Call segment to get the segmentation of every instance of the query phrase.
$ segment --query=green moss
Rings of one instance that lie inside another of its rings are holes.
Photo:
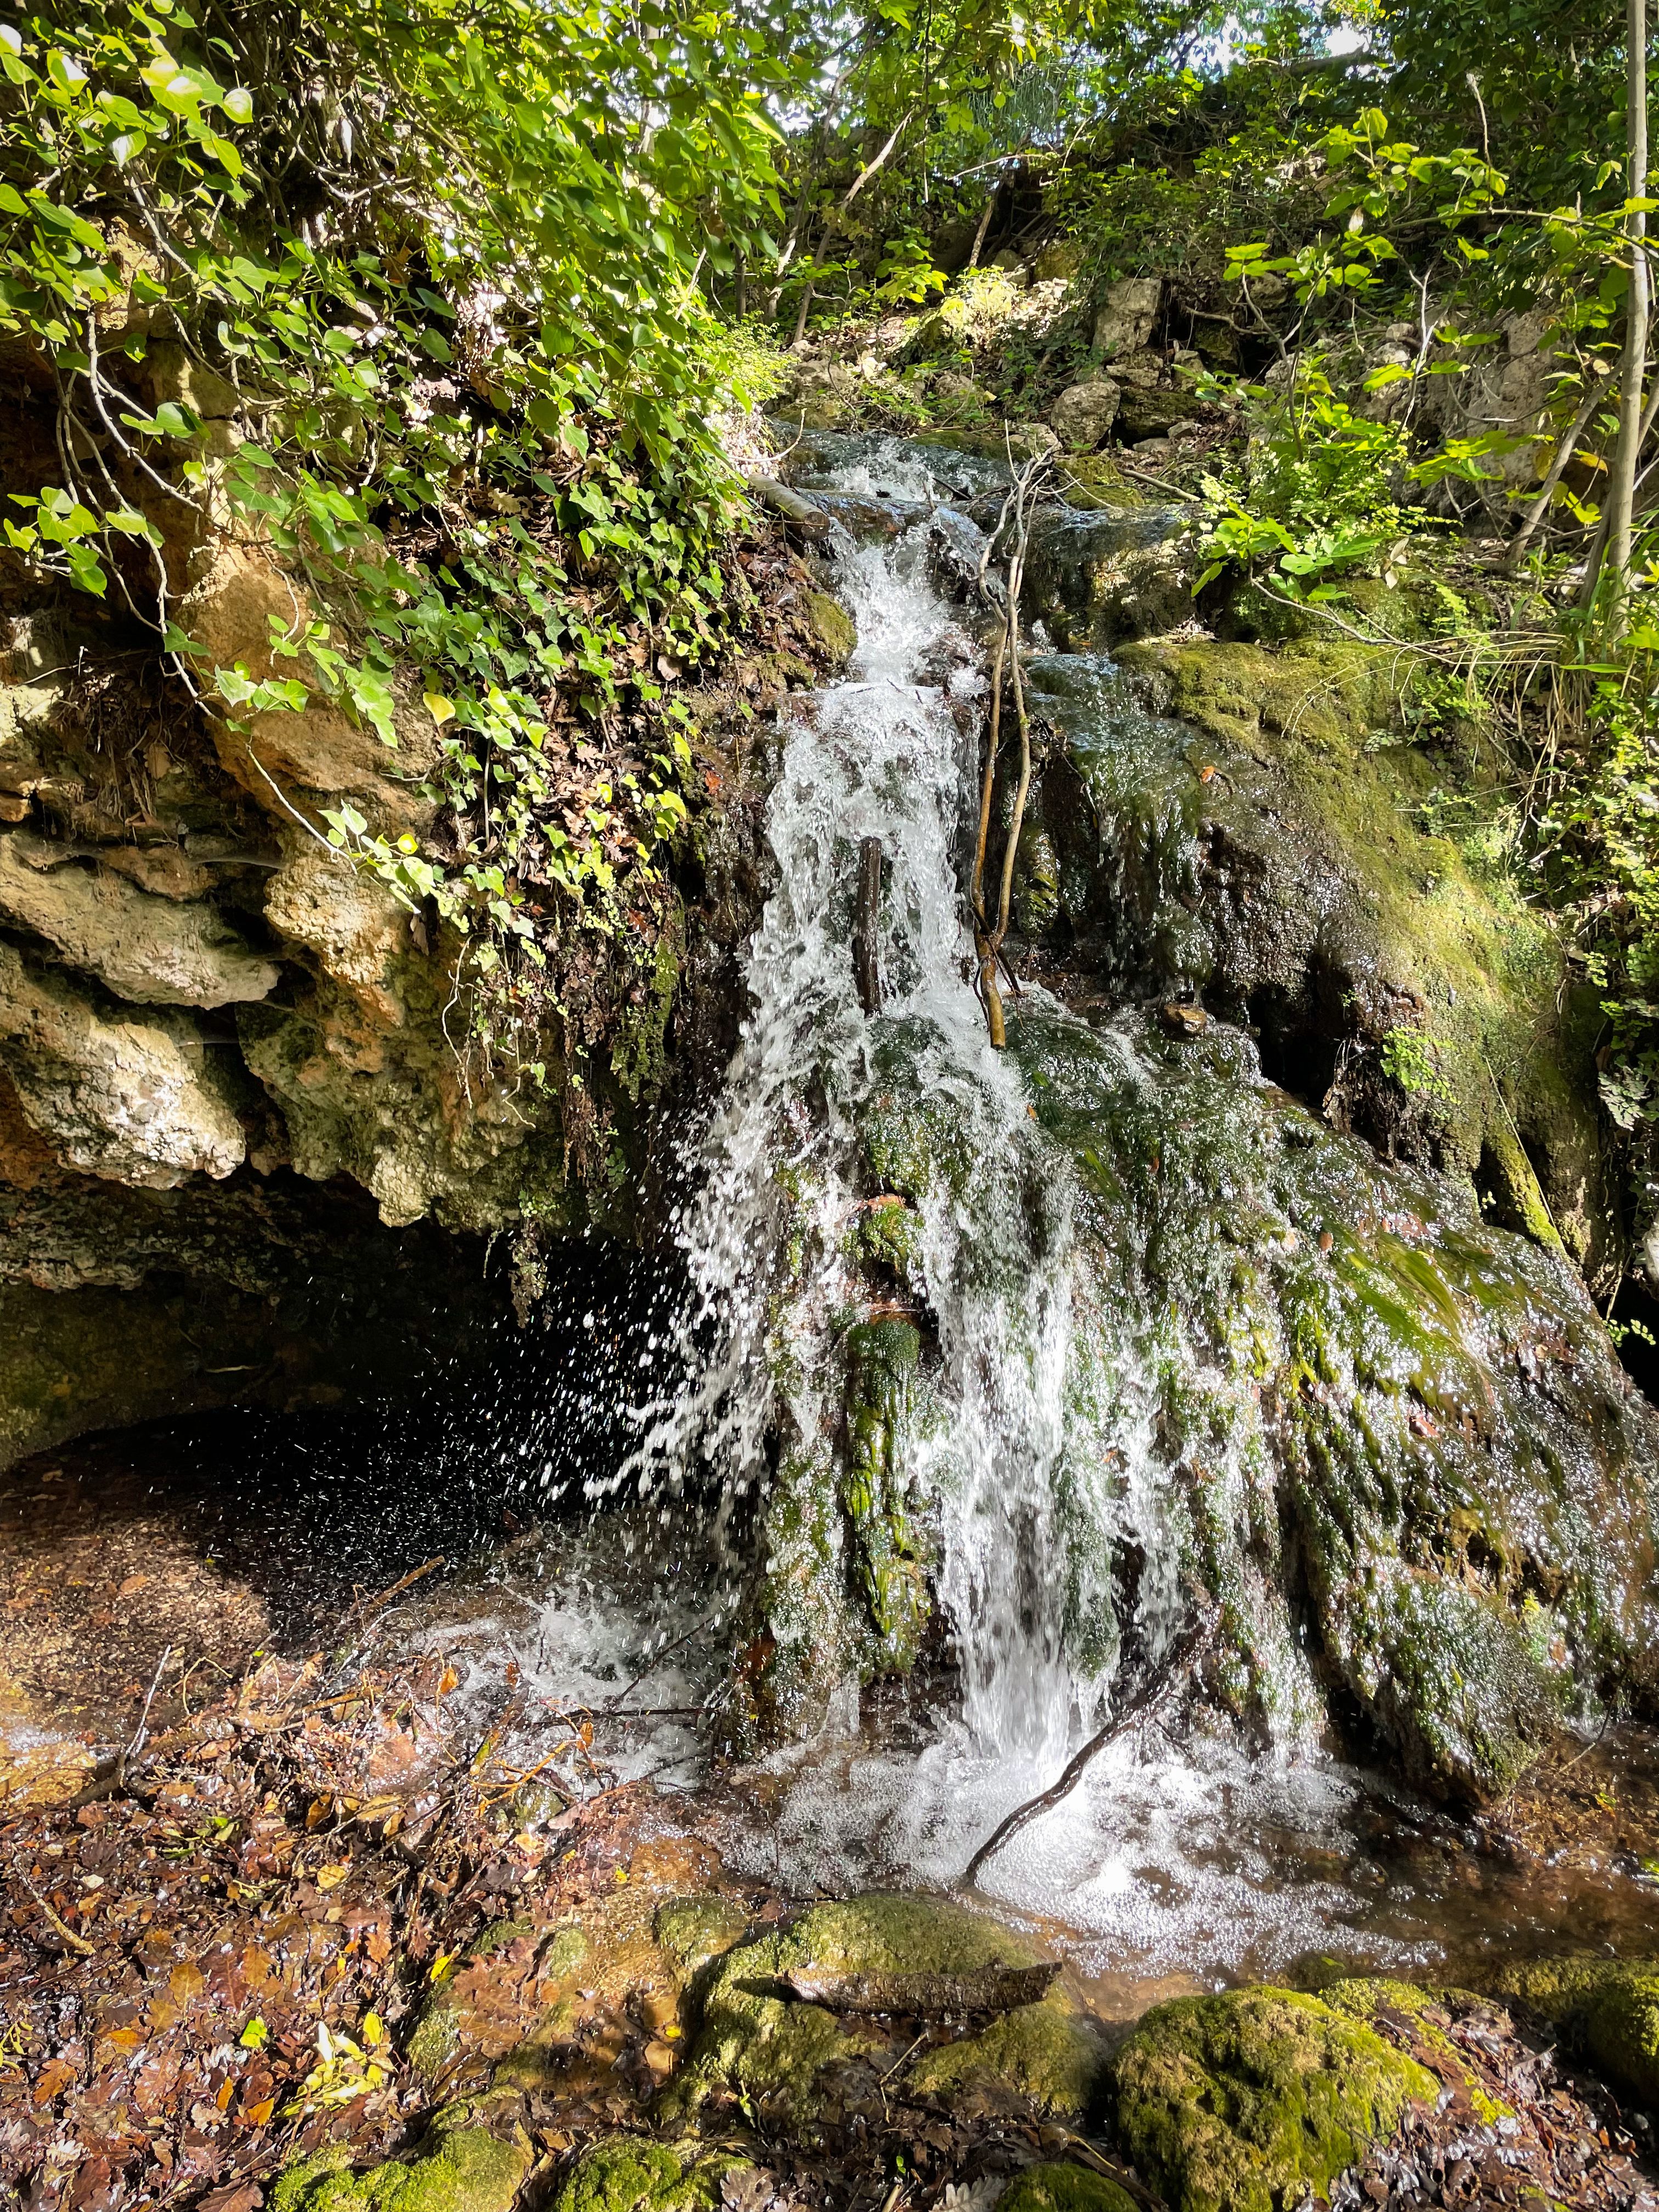
[[[854,1564],[885,1667],[901,1671],[913,1663],[929,1611],[923,1560],[908,1510],[902,1447],[910,1388],[919,1359],[920,1334],[908,1322],[890,1318],[855,1327],[848,1334],[848,1379],[845,1460],[841,1495],[851,1532]]]
[[[384,2162],[356,2175],[349,2171],[350,2148],[336,2144],[288,2168],[271,2187],[270,2212],[508,2212],[533,2160],[530,2140],[518,2126],[507,2139],[471,2121],[472,2107],[460,2106],[434,2120],[425,2140],[411,2157]]]
[[[746,1930],[747,1915],[732,1899],[712,1893],[672,1899],[659,1906],[653,1923],[655,1938],[674,1962],[682,1981],[688,1981],[716,1958],[731,1949]]]
[[[866,1204],[856,1211],[845,1243],[848,1256],[865,1264],[889,1267],[908,1287],[915,1281],[921,1255],[921,1219],[915,1212],[899,1200],[889,1199]]]
[[[1475,2118],[1487,2126],[1513,2115],[1510,2106],[1490,2097],[1449,2034],[1443,2003],[1444,1994],[1388,1978],[1343,1977],[1325,1985],[1319,1994],[1329,2007],[1376,2027],[1380,2015],[1402,2015],[1418,2040],[1439,2061],[1455,2069],[1466,2087]],[[1457,1992],[1468,2002],[1478,2002],[1467,1992]]]
[[[1369,2028],[1311,1996],[1267,1987],[1176,2001],[1151,2011],[1112,2062],[1119,2133],[1139,2168],[1176,2212],[1273,2212],[1283,2197],[1310,2187],[1322,2194],[1370,2142],[1390,2134],[1413,2097],[1433,2104],[1439,2086],[1425,2069],[1392,2050]]]
[[[995,1922],[938,1899],[876,1893],[811,1907],[790,1927],[727,1953],[714,1971],[705,1998],[702,2028],[671,2099],[679,2109],[691,2109],[721,2090],[763,2107],[776,2106],[798,2123],[814,2115],[824,2100],[821,2077],[832,2063],[886,2048],[876,2028],[780,1994],[781,1978],[808,1967],[831,1973],[963,1972],[997,1964],[1036,1964],[1040,1955],[1025,1940]],[[1056,2066],[1054,2046],[1041,2033],[1024,2055],[1011,2042],[1006,2056],[1013,2064],[1040,2055],[1050,2070],[1030,2093],[1068,2078]],[[996,2058],[988,2051],[978,2070],[994,2070]]]
[[[998,2212],[1136,2212],[1135,2202],[1118,2184],[1079,2165],[1066,2162],[1047,2162],[1024,2168],[998,2200]]]
[[[975,2081],[994,2081],[1011,2086],[1040,2108],[1073,2120],[1085,2118],[1096,2100],[1104,2070],[1104,2051],[1099,2038],[1074,2000],[1057,1987],[1039,2002],[1004,2014],[981,2033],[945,2044],[926,2053],[908,2075],[907,2085],[915,2094],[947,2096]]]
[[[1520,1623],[1462,1585],[1437,1575],[1383,1562],[1368,1586],[1332,1595],[1333,1608],[1346,1618],[1352,1669],[1395,1740],[1405,1747],[1407,1778],[1431,1790],[1491,1797],[1508,1791],[1532,1762],[1556,1720],[1550,1685],[1535,1663]]]
[[[808,619],[828,665],[833,669],[842,669],[850,659],[857,645],[857,631],[853,618],[836,599],[826,592],[809,588],[802,593],[802,602]]]
[[[1586,1954],[1533,1961],[1507,1970],[1498,1978],[1497,1989],[1559,2031],[1572,2047],[1589,2057],[1618,2084],[1659,2106],[1659,1958],[1611,1960]]]
[[[589,2147],[583,2152],[554,2199],[554,2212],[712,2212],[722,2203],[720,2184],[726,2175],[748,2170],[748,2162],[732,2154],[688,2143],[674,2147],[638,2137],[619,2137]]]

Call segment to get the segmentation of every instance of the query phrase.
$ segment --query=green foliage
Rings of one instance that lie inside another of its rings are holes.
[[[765,386],[760,349],[720,335],[691,279],[763,245],[777,209],[763,94],[781,81],[761,30],[677,0],[616,15],[564,0],[452,8],[440,0],[295,0],[250,17],[208,0],[96,0],[72,27],[43,13],[0,40],[13,110],[0,145],[0,201],[12,219],[0,261],[0,325],[57,385],[62,482],[11,495],[7,542],[33,573],[122,603],[233,722],[331,702],[380,736],[396,768],[399,671],[416,672],[439,744],[425,796],[440,806],[434,837],[385,834],[350,806],[327,816],[327,835],[462,936],[487,1043],[516,1050],[563,1012],[548,963],[573,931],[616,938],[624,895],[652,902],[661,850],[683,820],[686,738],[663,681],[713,651],[743,599],[722,562],[733,486],[707,419],[729,386]],[[248,659],[220,667],[176,620],[180,550],[228,532],[294,580],[295,620]],[[571,784],[570,749],[621,763]],[[167,349],[179,396],[150,404]]]
[[[1360,416],[1334,394],[1322,372],[1304,369],[1282,399],[1257,386],[1243,395],[1250,427],[1244,447],[1202,482],[1205,507],[1200,551],[1204,564],[1194,588],[1200,591],[1231,563],[1248,572],[1268,568],[1285,597],[1321,602],[1341,597],[1338,577],[1356,573],[1381,573],[1391,581],[1409,548],[1411,529],[1421,523],[1401,502],[1407,448],[1402,427]]]

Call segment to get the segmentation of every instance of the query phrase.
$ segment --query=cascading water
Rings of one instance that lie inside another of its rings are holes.
[[[861,1293],[847,1261],[847,1229],[866,1203],[867,1126],[902,1085],[938,1137],[919,1208],[921,1275],[937,1344],[927,1385],[941,1416],[914,1439],[907,1474],[939,1513],[939,1584],[960,1660],[964,1727],[987,1753],[1044,1766],[1064,1750],[1087,1692],[1066,1658],[1060,1595],[1049,1570],[1069,1328],[1069,1192],[1033,1127],[1018,1072],[988,1046],[955,863],[965,797],[976,774],[977,657],[930,575],[930,520],[914,506],[892,536],[861,547],[840,538],[840,580],[857,619],[859,647],[848,675],[792,714],[768,823],[778,878],[747,959],[751,1010],[702,1149],[679,1233],[696,1293],[683,1330],[704,1348],[697,1384],[647,1409],[643,1442],[624,1474],[644,1491],[678,1490],[699,1461],[737,1498],[760,1484],[781,1419],[801,1447],[805,1482],[834,1481],[821,1441],[835,1420],[835,1335]],[[879,927],[880,1012],[862,1010],[849,951],[858,851],[867,838],[879,841],[886,866]],[[926,477],[913,460],[872,480],[866,461],[840,472],[848,493],[925,495]]]
[[[1043,1789],[1111,1703],[1123,1644],[1154,1668],[1182,1617],[1183,1568],[1224,1598],[1236,1644],[1216,1664],[1236,1716],[1182,1743],[1147,1730],[1097,1759],[1072,1797],[1019,1833],[980,1876],[986,1891],[1065,1942],[1108,2007],[1144,2005],[1150,1984],[1276,1970],[1312,1944],[1381,1964],[1435,1954],[1457,1909],[1433,1850],[1402,1880],[1380,1865],[1370,1839],[1400,1830],[1395,1796],[1319,1749],[1322,1698],[1293,1565],[1279,1547],[1286,1373],[1322,1453],[1380,1449],[1416,1384],[1422,1333],[1401,1298],[1452,1297],[1390,1223],[1462,1266],[1455,1195],[1387,1166],[1266,1082],[1249,1032],[1216,1021],[1189,1047],[1133,998],[1180,984],[1195,945],[1193,732],[1153,714],[1097,651],[1038,656],[1030,693],[1078,782],[1090,1019],[1029,983],[1011,1009],[1009,1051],[990,1048],[959,872],[972,835],[984,714],[982,656],[947,592],[984,544],[960,507],[937,505],[931,454],[894,440],[823,440],[811,487],[845,523],[836,552],[859,644],[846,678],[787,704],[767,823],[776,881],[746,956],[747,1018],[718,1099],[687,1147],[675,1234],[688,1291],[671,1316],[660,1304],[608,1418],[633,1443],[588,1486],[592,1527],[553,1536],[530,1587],[512,1564],[487,1569],[479,1696],[506,1649],[532,1703],[604,1714],[611,1771],[694,1788],[695,1822],[732,1865],[803,1892],[879,1882],[950,1887],[1003,1815]],[[884,860],[876,936],[882,1004],[866,1012],[854,965],[862,854],[875,840]],[[1547,1285],[1534,1258],[1466,1246],[1517,1316]],[[950,457],[957,499],[991,491],[997,468]],[[1549,1919],[1549,1899],[1504,1893],[1504,1926]],[[769,1738],[784,1747],[708,1778],[707,1748],[754,1752]],[[1476,1338],[1482,1390],[1514,1388]],[[452,1656],[465,1644],[450,1617],[428,1629]],[[908,1699],[863,1686],[895,1677],[914,1686]]]

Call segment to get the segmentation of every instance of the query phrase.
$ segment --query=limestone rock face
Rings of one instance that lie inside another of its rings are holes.
[[[1064,446],[1093,450],[1105,441],[1117,417],[1121,387],[1111,378],[1101,377],[1066,388],[1054,403],[1050,414],[1051,425]]]
[[[143,1005],[181,1005],[209,1008],[260,1000],[273,989],[280,972],[275,963],[251,951],[210,906],[155,896],[121,874],[64,861],[64,848],[21,830],[0,839],[0,921],[46,939],[70,966],[95,975],[121,999]]]
[[[106,1012],[63,974],[34,968],[10,946],[0,943],[0,1057],[27,1119],[66,1164],[95,1175],[153,1188],[173,1188],[197,1171],[220,1179],[232,1173],[246,1155],[242,1125],[210,1064],[209,1050],[193,1023],[182,1014],[157,1012],[140,1017]]]
[[[391,772],[418,779],[435,755],[434,735],[428,718],[413,710],[397,716],[398,747],[391,750],[373,728],[356,724],[339,708],[315,696],[301,713],[276,710],[254,713],[242,727],[216,718],[213,725],[215,743],[224,770],[267,811],[290,825],[294,817],[284,800],[295,793],[349,797],[373,817],[398,829],[422,827],[432,809]],[[306,678],[308,663],[275,657],[270,640],[303,635],[313,612],[291,578],[236,546],[215,547],[180,603],[179,619],[222,668],[242,667],[253,680]]]
[[[387,887],[358,870],[343,854],[334,854],[307,841],[269,881],[264,904],[270,927],[311,955],[321,969],[370,1012],[392,1027],[403,1024],[406,1007],[396,970],[410,949],[407,913]]]
[[[1097,316],[1093,335],[1094,348],[1111,359],[1147,346],[1163,303],[1164,281],[1157,276],[1124,279],[1109,286]]]

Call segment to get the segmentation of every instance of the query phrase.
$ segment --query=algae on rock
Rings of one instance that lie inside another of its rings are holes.
[[[637,2136],[618,2136],[585,2148],[554,2197],[554,2212],[717,2212],[724,2201],[720,2186],[726,2178],[753,2171],[751,2163],[733,2153],[689,2141],[674,2146]]]
[[[1588,2054],[1611,2078],[1654,2106],[1659,2106],[1659,1959],[1612,1960],[1589,1953],[1534,1960],[1504,1969],[1495,1978],[1495,1989],[1558,2030],[1572,2046]]]

